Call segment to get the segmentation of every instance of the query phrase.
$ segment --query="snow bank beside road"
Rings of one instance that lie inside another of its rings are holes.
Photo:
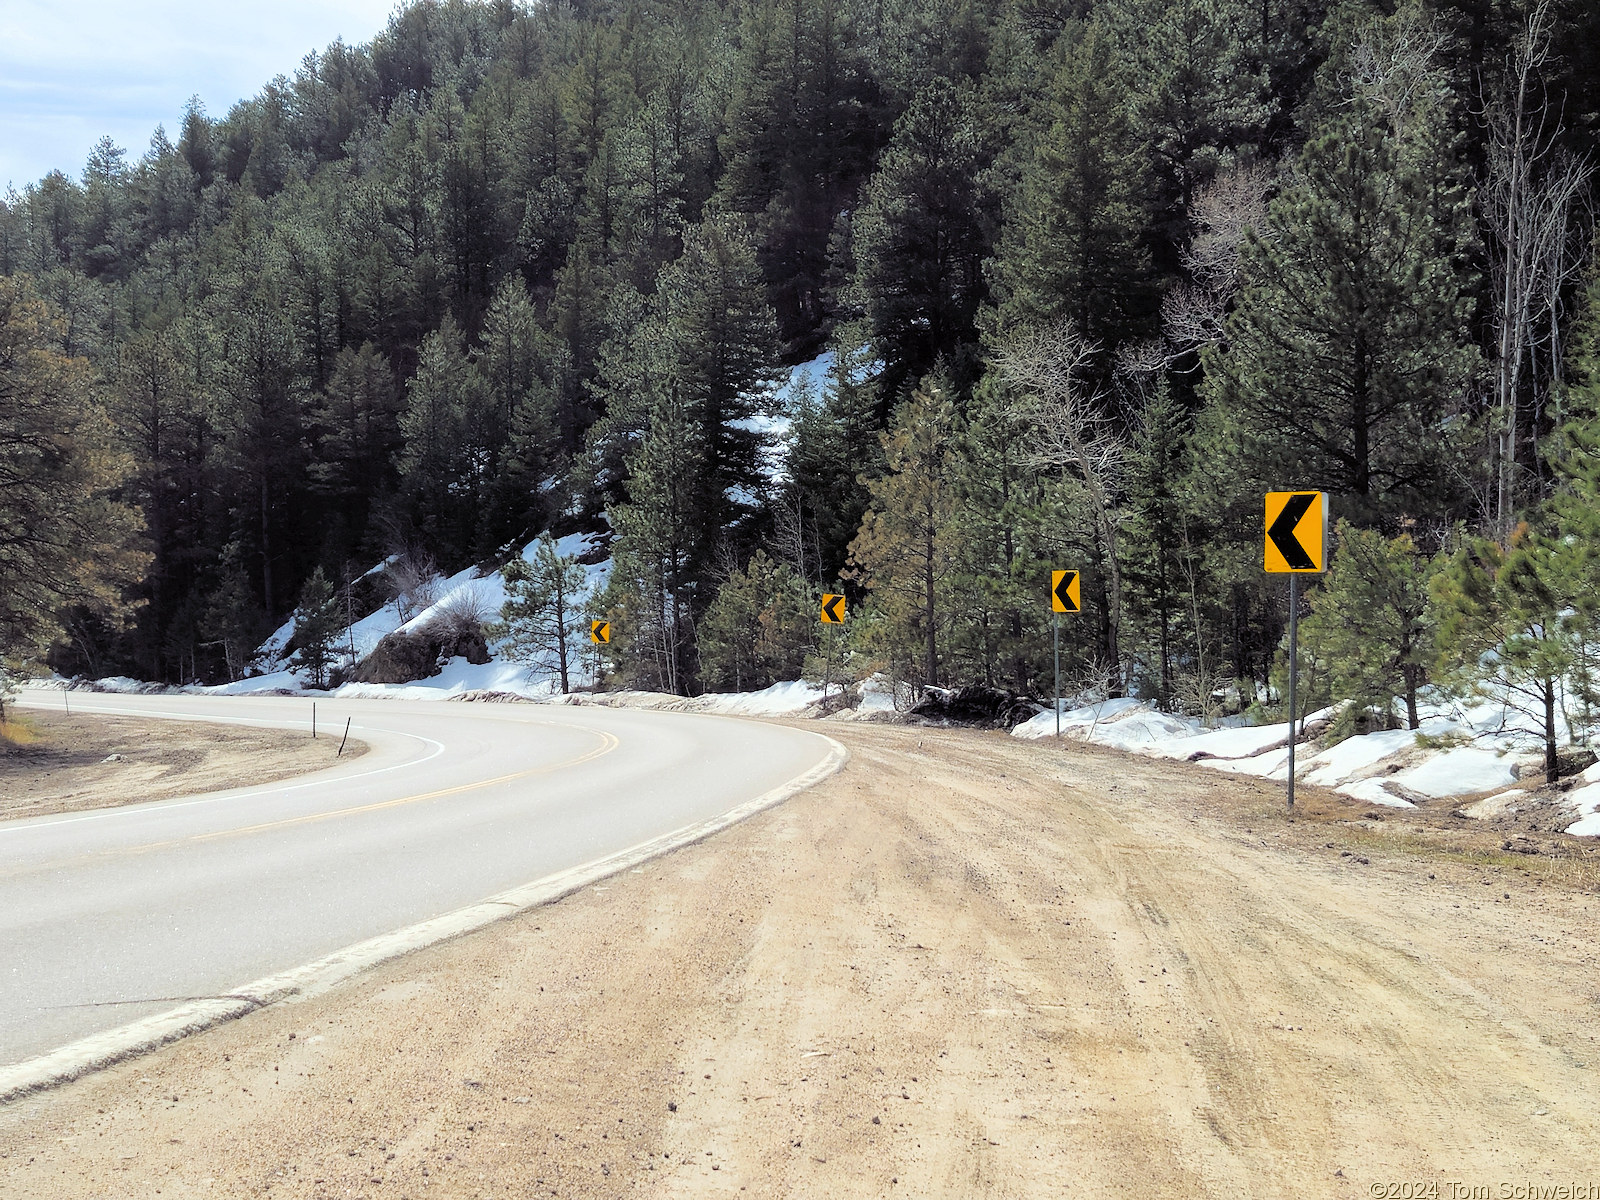
[[[1482,703],[1463,709],[1430,708],[1420,730],[1389,730],[1351,737],[1321,751],[1302,741],[1296,761],[1296,778],[1370,803],[1399,808],[1413,807],[1416,800],[1496,793],[1512,786],[1529,767],[1532,731],[1505,705]],[[1151,756],[1183,760],[1214,770],[1269,779],[1286,779],[1289,729],[1287,724],[1207,730],[1194,720],[1161,713],[1136,700],[1121,698],[1069,709],[1061,714],[1061,735]],[[1588,787],[1571,796],[1577,821],[1568,832],[1600,836],[1600,768],[1597,764]],[[1055,714],[1047,711],[1011,730],[1014,737],[1048,738],[1056,733]],[[1332,719],[1336,711],[1330,708],[1306,718],[1312,727]]]

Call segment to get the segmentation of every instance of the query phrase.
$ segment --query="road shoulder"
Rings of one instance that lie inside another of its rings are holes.
[[[1596,923],[1588,897],[1510,873],[1375,851],[1363,865],[1287,826],[1219,820],[1209,788],[1257,788],[1266,814],[1270,789],[1181,766],[971,733],[887,728],[840,731],[855,758],[842,774],[745,823],[495,927],[386,965],[320,998],[271,1010],[0,1111],[0,1196],[197,1195],[565,1195],[877,1195],[1358,1194],[1388,1178],[1561,1181],[1588,1170],[1600,1118],[1594,1097]]]

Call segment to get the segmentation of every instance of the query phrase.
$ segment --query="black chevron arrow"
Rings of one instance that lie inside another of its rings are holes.
[[[1315,568],[1315,562],[1293,533],[1297,526],[1318,498],[1318,492],[1293,494],[1267,531],[1267,536],[1280,553],[1290,568],[1296,570],[1309,570]]]
[[[841,595],[835,595],[830,597],[824,602],[823,611],[829,621],[833,623],[843,623],[844,617],[841,610],[845,597]]]
[[[1070,595],[1070,589],[1077,578],[1077,572],[1068,571],[1063,573],[1060,580],[1053,589],[1055,597],[1064,610],[1075,611],[1078,607],[1073,601]]]

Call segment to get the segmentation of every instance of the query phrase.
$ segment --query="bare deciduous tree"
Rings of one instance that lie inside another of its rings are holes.
[[[1569,155],[1558,145],[1559,120],[1543,91],[1542,73],[1550,58],[1554,17],[1550,0],[1537,0],[1511,50],[1504,94],[1484,104],[1490,136],[1488,172],[1480,198],[1493,241],[1495,353],[1494,400],[1500,426],[1496,480],[1496,515],[1502,534],[1508,534],[1513,520],[1521,434],[1520,400],[1526,371],[1541,328],[1549,327],[1553,376],[1559,356],[1559,296],[1579,263],[1572,249],[1572,209],[1587,187],[1592,165]]]
[[[1107,586],[1107,653],[1113,665],[1117,664],[1123,604],[1123,589],[1118,542],[1119,520],[1115,505],[1125,449],[1104,409],[1104,394],[1094,389],[1085,376],[1100,347],[1069,320],[1017,333],[1002,345],[995,358],[1005,380],[1027,398],[1029,416],[1038,438],[1028,457],[1032,465],[1065,471],[1077,480],[1088,500],[1105,567]]]
[[[1163,330],[1168,341],[1180,354],[1220,342],[1228,305],[1236,286],[1241,249],[1250,230],[1263,231],[1272,176],[1261,166],[1241,166],[1221,173],[1196,194],[1190,215],[1196,231],[1189,247],[1183,253],[1183,264],[1191,280],[1170,291],[1162,303]]]
[[[1403,141],[1413,117],[1425,114],[1431,106],[1427,102],[1428,93],[1442,94],[1448,91],[1448,82],[1436,67],[1449,40],[1432,17],[1418,5],[1401,10],[1391,22],[1369,22],[1353,49],[1347,69],[1347,94],[1367,97],[1376,102],[1387,116],[1396,141]]]

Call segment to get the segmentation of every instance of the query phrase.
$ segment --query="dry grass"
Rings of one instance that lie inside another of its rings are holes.
[[[8,712],[3,720],[0,720],[0,753],[4,753],[14,748],[32,745],[39,741],[39,734],[32,724],[24,717]]]
[[[22,714],[7,713],[6,741],[0,741],[0,820],[124,805],[272,781],[333,765],[338,739],[309,739],[302,732],[86,714],[34,709]],[[343,758],[366,751],[365,744],[346,745]]]

